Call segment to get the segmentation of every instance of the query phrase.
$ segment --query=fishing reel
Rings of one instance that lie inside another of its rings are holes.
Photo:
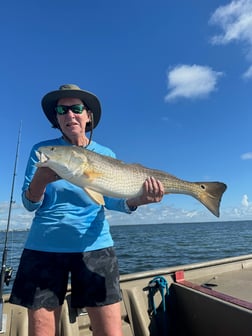
[[[9,286],[10,281],[12,276],[13,270],[13,268],[11,267],[6,266],[5,272],[4,281],[7,286]]]

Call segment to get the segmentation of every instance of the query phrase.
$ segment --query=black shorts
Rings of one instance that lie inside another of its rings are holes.
[[[69,274],[71,279],[71,306],[75,308],[93,307],[102,306],[115,303],[121,301],[121,295],[119,281],[119,275],[117,259],[115,255],[114,249],[111,247],[95,251],[80,253],[65,253],[43,252],[25,249],[21,257],[20,263],[11,293],[10,302],[16,304],[32,309],[37,309],[42,308],[53,309],[63,304],[69,280]]]

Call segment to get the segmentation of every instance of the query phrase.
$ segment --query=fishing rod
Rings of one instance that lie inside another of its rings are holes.
[[[3,292],[4,284],[9,285],[11,278],[12,273],[13,271],[12,267],[9,267],[6,265],[8,248],[7,249],[8,240],[8,236],[10,224],[12,206],[14,202],[13,199],[14,188],[16,175],[17,166],[19,149],[21,134],[22,123],[21,121],[18,136],[15,161],[14,168],[12,183],[11,192],[8,215],[4,246],[2,257],[2,264],[0,276],[0,334],[3,329],[3,305],[4,301],[3,296]]]

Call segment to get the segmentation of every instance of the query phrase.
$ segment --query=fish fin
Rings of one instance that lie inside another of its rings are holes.
[[[90,181],[92,181],[101,176],[102,176],[102,173],[97,172],[93,170],[86,170],[85,169],[84,174]]]
[[[219,214],[219,209],[222,196],[225,191],[227,187],[226,184],[219,182],[195,182],[200,186],[201,192],[195,197],[204,205],[217,217],[219,217],[220,213]]]
[[[94,202],[100,205],[104,205],[105,204],[104,200],[103,195],[97,192],[87,188],[84,188],[85,191]]]

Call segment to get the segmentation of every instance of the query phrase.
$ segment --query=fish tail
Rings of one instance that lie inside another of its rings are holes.
[[[207,208],[217,217],[219,217],[220,213],[219,209],[222,196],[225,191],[227,187],[226,184],[219,182],[196,182],[196,184],[200,187],[200,191],[194,196]]]

